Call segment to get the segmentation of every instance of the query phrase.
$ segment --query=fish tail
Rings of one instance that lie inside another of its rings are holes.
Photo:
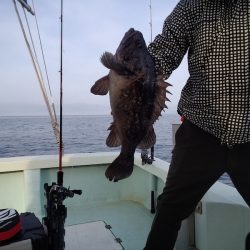
[[[134,165],[134,156],[127,156],[127,157],[121,154],[108,166],[108,167],[105,173],[105,176],[111,181],[117,182],[118,181],[124,179],[128,177],[132,174]]]

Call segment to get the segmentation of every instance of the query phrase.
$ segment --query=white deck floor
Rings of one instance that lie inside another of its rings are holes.
[[[117,241],[115,237],[110,230],[106,228],[106,224],[102,221],[98,221],[96,222],[91,222],[83,224],[75,225],[66,227],[66,231],[65,240],[66,246],[65,250],[84,250],[82,249],[91,250],[122,250],[124,249],[121,244]]]
[[[122,201],[113,203],[105,204],[101,204],[98,206],[88,207],[81,210],[72,208],[68,208],[68,217],[66,223],[68,225],[98,221],[103,221],[112,227],[111,230],[115,237],[113,238],[119,238],[122,240],[121,245],[127,250],[140,250],[144,247],[150,227],[152,222],[153,216],[150,211],[146,209],[138,203],[133,202],[129,201]],[[104,250],[107,248],[98,248],[99,246],[93,240],[93,244],[96,244],[96,248],[82,248],[80,249],[97,250]],[[95,238],[96,236],[96,241],[100,240],[104,236],[96,230]],[[79,249],[81,248],[69,248],[72,250]],[[108,250],[115,249],[121,249],[119,248],[111,248]],[[84,241],[83,236],[81,240]],[[66,241],[68,239],[66,235]],[[74,241],[74,239],[69,239]]]

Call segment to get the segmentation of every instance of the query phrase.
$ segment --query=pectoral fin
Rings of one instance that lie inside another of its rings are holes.
[[[106,95],[108,93],[109,89],[109,77],[108,75],[103,77],[102,78],[95,82],[95,83],[91,88],[91,93],[95,94],[96,95]]]
[[[127,67],[120,63],[118,61],[115,56],[111,53],[110,52],[106,52],[102,55],[101,60],[102,64],[106,67],[111,70],[114,70],[117,74],[126,76],[133,75],[133,74]]]

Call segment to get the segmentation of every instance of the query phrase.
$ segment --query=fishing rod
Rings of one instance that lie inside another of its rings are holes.
[[[150,29],[150,38],[151,38],[150,42],[152,42],[153,38],[153,34],[152,30],[153,26],[152,19],[152,7],[151,0],[150,1],[149,5],[150,15],[150,23],[149,21]]]
[[[60,35],[60,75],[60,127],[59,146],[59,165],[58,169],[57,178],[58,185],[62,186],[63,184],[63,177],[62,164],[63,148],[62,133],[63,125],[62,127],[63,118],[62,120],[63,112],[63,0],[61,0],[61,7],[60,26],[61,30]]]
[[[60,38],[61,42],[60,51],[60,110],[59,147],[59,163],[57,175],[57,183],[53,182],[50,186],[47,182],[44,185],[46,200],[45,211],[46,215],[43,219],[43,224],[47,227],[48,235],[48,242],[49,250],[64,250],[65,248],[64,235],[65,237],[65,230],[64,226],[67,215],[67,209],[63,203],[64,200],[69,197],[72,198],[76,194],[81,195],[83,191],[79,190],[71,190],[63,186],[63,176],[62,163],[63,149],[62,128],[63,116],[62,114],[63,108],[63,61],[63,0],[61,0],[61,14],[60,18],[61,22],[61,34]],[[31,56],[34,67],[38,77],[39,82],[42,83],[40,75],[37,69],[33,54],[30,48],[21,20],[16,4],[15,0],[13,0],[14,5],[24,36],[25,40]],[[27,2],[27,0],[17,0],[22,6],[25,9],[33,15],[35,15],[35,13]],[[45,91],[44,93],[44,88],[41,88],[44,96],[48,108],[47,96]],[[51,114],[50,109],[48,109],[50,114]]]
[[[63,122],[63,0],[61,0],[61,13],[60,20],[61,24],[60,47],[60,106],[60,125],[59,148],[59,163],[57,175],[57,183],[52,182],[52,185],[44,184],[45,194],[47,200],[47,204],[45,207],[47,216],[43,218],[44,223],[47,227],[48,233],[48,240],[49,250],[61,250],[65,249],[65,243],[64,238],[65,234],[65,230],[64,226],[67,215],[67,209],[63,202],[68,197],[72,198],[76,194],[81,195],[83,191],[79,190],[71,190],[63,186],[63,175],[64,175],[62,167],[63,147],[63,140],[62,136]]]
[[[142,165],[147,164],[152,164],[154,160],[154,146],[152,146],[150,150],[151,155],[149,157],[149,153],[147,149],[142,149],[141,152]],[[152,42],[153,38],[152,39],[153,34],[152,30],[153,26],[152,13],[152,4],[151,0],[149,2],[149,11],[150,17],[148,18],[150,18],[149,22],[150,28],[150,42]]]

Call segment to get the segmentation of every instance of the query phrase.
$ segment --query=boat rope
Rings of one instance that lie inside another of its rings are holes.
[[[44,67],[46,75],[48,86],[48,88],[50,93],[51,99],[52,97],[52,93],[51,89],[50,84],[48,73],[47,67],[46,65],[44,52],[41,38],[40,31],[37,18],[37,14],[35,15],[34,15],[36,23],[37,31],[40,44],[41,51],[43,60]],[[53,99],[51,100],[52,102],[52,107],[56,118],[55,106],[54,105]],[[35,8],[34,1],[32,0],[33,11],[34,9],[35,11]]]
[[[38,67],[39,72],[42,79],[43,81],[43,78],[40,65],[38,59],[34,43],[30,28],[26,13],[24,8],[23,7],[23,11],[27,27],[29,34],[30,39],[32,46],[34,54],[34,57],[36,61],[36,63]]]
[[[17,15],[18,19],[24,38],[27,47],[31,58],[32,62],[42,93],[48,112],[50,117],[51,123],[55,137],[58,145],[60,144],[60,130],[59,126],[57,122],[54,106],[53,102],[49,100],[48,96],[43,79],[41,69],[40,67],[36,56],[36,52],[33,53],[28,39],[25,30],[24,26],[17,7],[16,2],[17,1],[13,0],[15,11]],[[31,40],[33,45],[34,45],[33,40],[31,35]],[[22,4],[22,6],[24,10],[24,6]],[[28,23],[28,21],[26,18],[26,22]],[[31,30],[28,27],[29,31]]]
[[[53,114],[56,120],[57,120],[56,116],[55,107],[52,96],[52,94],[50,86],[48,74],[46,64],[44,55],[43,48],[42,44],[39,30],[38,23],[36,25],[39,39],[40,43],[41,52],[43,56],[43,62],[47,78],[47,83],[50,95],[50,104],[52,108]],[[36,64],[44,87],[44,80],[41,68],[39,62],[34,43],[29,24],[26,13],[23,7],[23,12],[24,14],[27,27],[34,54],[34,59],[36,60]],[[37,20],[36,15],[34,15],[35,19],[36,20]],[[34,6],[33,4],[33,10],[35,11]],[[37,12],[33,12],[35,13]],[[45,87],[44,89],[46,89]]]

